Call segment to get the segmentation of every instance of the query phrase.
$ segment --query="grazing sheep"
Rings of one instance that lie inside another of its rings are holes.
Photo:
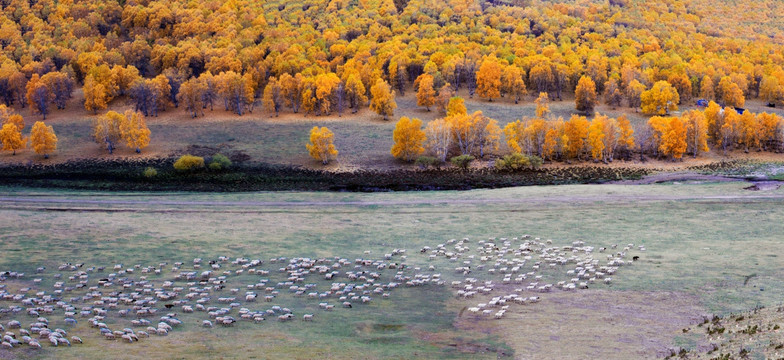
[[[213,327],[213,323],[211,321],[207,320],[203,320],[202,323],[202,327],[211,328]]]
[[[313,320],[313,316],[315,315],[311,314],[304,314],[303,317],[303,321],[311,321]]]
[[[81,338],[77,336],[72,336],[71,339],[72,342],[76,344],[82,344],[83,342]]]

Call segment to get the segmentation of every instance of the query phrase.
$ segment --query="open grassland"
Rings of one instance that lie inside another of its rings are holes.
[[[86,344],[69,348],[46,348],[36,353],[23,350],[1,351],[1,357],[96,358],[110,350],[122,358],[158,357],[291,358],[473,358],[512,355],[517,358],[621,358],[662,356],[670,346],[697,347],[702,339],[680,329],[695,325],[706,314],[723,314],[779,304],[784,295],[780,280],[784,273],[781,266],[784,190],[750,192],[743,183],[714,184],[664,184],[643,186],[585,185],[448,192],[359,194],[355,193],[249,193],[215,194],[164,193],[153,194],[69,192],[5,188],[0,195],[0,269],[25,271],[30,275],[13,286],[28,286],[36,267],[44,265],[51,276],[62,262],[86,262],[86,266],[145,265],[222,256],[267,259],[280,256],[378,258],[395,248],[407,248],[410,267],[434,265],[447,281],[461,277],[450,270],[459,265],[440,259],[430,262],[416,251],[424,245],[434,246],[452,238],[470,237],[474,247],[479,239],[530,234],[563,245],[579,239],[594,247],[633,243],[647,248],[633,266],[623,267],[608,286],[601,284],[584,291],[543,293],[541,303],[512,308],[503,320],[478,319],[463,312],[472,303],[452,297],[448,286],[397,289],[390,298],[359,307],[320,313],[305,301],[294,298],[287,305],[299,310],[317,312],[315,322],[240,324],[233,328],[201,329],[197,317],[182,313],[185,324],[167,337],[154,337],[133,345],[103,340],[83,321],[69,332],[82,336]]]

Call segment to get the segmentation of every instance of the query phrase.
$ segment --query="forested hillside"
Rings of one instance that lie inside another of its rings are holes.
[[[385,119],[397,119],[395,98],[416,91],[418,106],[446,111],[447,104],[456,91],[484,101],[530,102],[574,100],[577,113],[592,118],[597,103],[653,115],[668,115],[682,104],[693,104],[698,98],[713,101],[721,108],[743,108],[747,99],[761,99],[764,104],[781,105],[784,100],[784,28],[778,15],[784,6],[778,1],[635,0],[583,1],[338,0],[330,1],[34,1],[0,0],[0,100],[9,108],[3,121],[15,112],[40,116],[65,108],[75,89],[82,88],[84,110],[96,115],[110,109],[115,99],[126,98],[136,111],[123,118],[153,117],[165,112],[181,112],[197,119],[219,109],[242,115],[260,109],[266,114],[292,113],[321,116],[369,108]],[[652,120],[636,143],[631,139],[625,148],[678,158],[687,151],[697,156],[703,137],[714,147],[778,149],[783,135],[781,118],[761,113],[727,119],[721,114],[683,115],[678,122]],[[546,159],[580,158],[609,159],[605,149],[622,145],[596,142],[606,138],[623,138],[625,117],[594,125],[595,138],[591,140],[587,122],[558,119],[545,111],[522,121],[521,129],[503,129],[510,149]],[[500,135],[480,113],[446,121],[453,134],[447,153],[483,156],[461,146],[458,123]],[[92,137],[112,149],[112,143],[146,130],[146,124],[124,120],[111,142],[96,129]],[[660,144],[666,133],[679,134],[676,142],[690,143],[688,150],[680,144]],[[438,145],[424,145],[421,150],[437,156]],[[571,136],[563,122],[581,127]],[[531,124],[536,119],[547,121],[538,129]],[[546,135],[551,129],[549,150],[545,150]],[[508,135],[516,131],[521,134],[514,140]],[[128,141],[139,152],[138,142]]]

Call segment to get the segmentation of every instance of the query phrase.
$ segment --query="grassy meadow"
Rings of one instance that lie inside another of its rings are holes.
[[[670,345],[697,346],[697,340],[678,331],[701,319],[701,315],[726,313],[779,304],[784,295],[778,281],[784,273],[780,265],[784,247],[778,235],[784,232],[784,191],[750,192],[744,183],[666,184],[641,186],[591,185],[517,188],[460,192],[390,193],[308,193],[292,192],[213,194],[167,193],[154,194],[73,192],[7,188],[0,190],[0,269],[31,272],[44,264],[53,274],[60,263],[148,265],[222,256],[267,259],[280,256],[378,258],[395,248],[406,248],[410,267],[434,265],[447,281],[457,278],[454,263],[439,260],[431,262],[417,251],[424,245],[434,246],[452,238],[512,237],[529,234],[564,245],[580,239],[595,247],[632,243],[647,247],[636,264],[621,268],[610,286],[599,286],[583,291],[542,294],[542,303],[511,309],[511,316],[500,321],[465,318],[461,310],[470,303],[453,297],[448,286],[398,289],[388,298],[360,308],[317,312],[317,321],[280,323],[270,320],[261,326],[243,322],[235,328],[206,330],[197,326],[200,317],[182,313],[182,320],[193,322],[165,337],[154,337],[138,344],[105,341],[82,320],[72,332],[81,335],[87,344],[65,349],[48,347],[35,355],[45,358],[93,358],[108,348],[123,352],[119,357],[168,356],[174,347],[181,358],[197,357],[205,353],[224,358],[386,358],[495,357],[499,354],[525,358],[546,356],[557,347],[564,358],[578,358],[587,354],[600,357],[657,356]],[[314,304],[292,298],[292,304],[308,312]]]

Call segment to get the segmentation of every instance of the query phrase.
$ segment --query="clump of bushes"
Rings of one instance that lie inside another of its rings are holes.
[[[442,163],[438,158],[427,156],[420,156],[415,160],[415,164],[420,167],[422,168],[435,167],[439,167]]]
[[[502,158],[496,160],[495,165],[496,169],[501,170],[511,171],[523,169],[527,168],[531,168],[535,169],[542,165],[543,162],[542,159],[535,155],[531,156],[527,156],[520,153],[513,153],[515,154],[506,155]]]
[[[191,170],[204,168],[205,164],[204,158],[187,154],[180,157],[173,165],[176,171],[182,171],[192,171]]]
[[[225,156],[221,154],[215,154],[212,158],[208,166],[212,170],[218,171],[227,169],[232,166],[231,160]]]
[[[464,170],[465,170],[469,167],[471,162],[476,159],[473,156],[469,155],[461,155],[450,158],[450,161],[452,164]]]
[[[157,169],[156,169],[153,167],[147,167],[143,172],[143,176],[146,178],[150,179],[156,177],[158,174]]]

